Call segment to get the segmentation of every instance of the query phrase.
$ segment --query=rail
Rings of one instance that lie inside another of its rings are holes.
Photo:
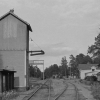
[[[76,96],[75,100],[79,100],[79,96],[78,89],[75,84],[74,84],[70,82],[68,83],[71,83],[75,88],[76,93],[75,91],[76,95],[75,98]]]
[[[51,85],[52,81],[50,79],[49,87],[49,91],[48,100],[50,100],[51,92]]]
[[[55,100],[61,99],[60,98],[68,89],[70,83],[71,85],[72,83],[73,88],[75,92],[75,97],[72,99],[77,100],[79,100],[79,95],[78,90],[76,86],[76,85],[71,82],[68,82],[64,81],[65,85],[65,89],[64,87],[63,91],[60,92],[60,94],[57,94],[59,95],[55,98],[50,98],[52,97],[51,94],[51,86],[52,80],[47,80],[45,83],[40,86],[32,93],[31,92],[31,96],[29,96],[27,100],[29,100],[34,99],[31,97],[35,97],[34,96],[43,86],[47,86],[48,92],[48,96],[47,98],[46,96],[47,100],[52,100],[50,99]],[[68,83],[69,83],[69,84],[68,84]]]
[[[77,87],[75,86],[76,85],[70,82],[68,82],[67,84],[66,82],[66,86],[65,89],[53,100],[58,100],[64,93],[68,88],[68,83],[72,84],[75,88],[75,100],[79,100],[79,95]]]
[[[42,87],[49,81],[51,80],[47,80],[43,83],[45,84],[43,84],[36,89],[32,94],[30,97],[29,96],[27,100],[31,100],[31,99]],[[49,86],[49,88],[50,88],[50,87]]]
[[[67,83],[65,89],[53,100],[58,100],[61,96],[67,89],[68,88],[68,84]]]

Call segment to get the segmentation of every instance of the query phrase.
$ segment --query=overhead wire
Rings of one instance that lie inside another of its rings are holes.
[[[34,43],[42,50],[40,46],[30,37],[28,38]]]

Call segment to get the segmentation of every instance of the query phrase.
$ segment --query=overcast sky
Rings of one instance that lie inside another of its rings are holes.
[[[51,65],[52,64],[57,63],[59,66],[61,62],[61,58],[64,56],[66,56],[67,60],[71,54],[76,55],[80,53],[88,54],[87,53],[88,46],[92,45],[94,42],[94,38],[98,35],[99,31],[100,23],[100,0],[0,0],[0,16],[1,16],[6,13],[11,9],[14,8],[14,13],[24,20],[28,22],[31,26],[33,30],[33,32],[30,32],[30,36],[33,40],[34,41],[30,41],[30,50],[40,50],[40,48],[45,51],[45,55],[30,57],[30,59],[40,60],[44,60],[45,64],[45,67],[47,67]]]

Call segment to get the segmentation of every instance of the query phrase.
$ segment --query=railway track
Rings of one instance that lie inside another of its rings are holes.
[[[46,100],[50,100],[51,98],[51,92],[52,88],[51,85],[52,81],[50,80],[48,92],[48,99]]]
[[[63,88],[63,91],[53,100],[79,100],[78,89],[77,88],[73,83],[69,82],[65,82],[66,86],[64,90]]]
[[[61,89],[60,91],[57,95],[56,97],[56,95],[54,96],[51,95],[54,94],[52,90],[52,85],[51,87],[52,80],[47,80],[45,83],[40,86],[32,93],[31,94],[27,99],[23,99],[26,100],[79,100],[78,90],[76,86],[72,83],[70,81],[66,81],[65,79],[64,83],[65,85],[63,86],[65,86],[62,91]]]
[[[27,99],[24,99],[24,100],[33,100],[34,99],[34,100],[44,100],[45,97],[45,100],[50,100],[50,98],[51,96],[50,95],[51,94],[51,82],[52,82],[51,80],[48,80],[44,84],[42,84],[33,93],[31,93],[31,95]],[[41,94],[42,94],[42,95]],[[41,96],[40,95],[41,95]]]

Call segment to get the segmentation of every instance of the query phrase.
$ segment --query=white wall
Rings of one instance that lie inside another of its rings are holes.
[[[27,52],[23,51],[0,51],[0,68],[2,65],[2,68],[6,68],[4,67],[8,66],[7,69],[15,69],[13,70],[17,71],[14,75],[15,77],[19,77],[19,87],[26,87],[26,76],[25,78],[26,72],[26,61],[25,57],[26,59],[25,55],[26,57],[25,53]]]
[[[88,70],[80,70],[80,78],[83,79],[87,76],[89,76],[93,75],[92,69]],[[96,74],[96,73],[100,72],[100,70],[96,70],[95,68],[94,74]],[[85,73],[89,73],[86,75],[85,77]],[[92,72],[90,73],[87,72]]]
[[[80,70],[80,78],[83,79],[85,78],[85,73],[92,71],[90,70]]]

